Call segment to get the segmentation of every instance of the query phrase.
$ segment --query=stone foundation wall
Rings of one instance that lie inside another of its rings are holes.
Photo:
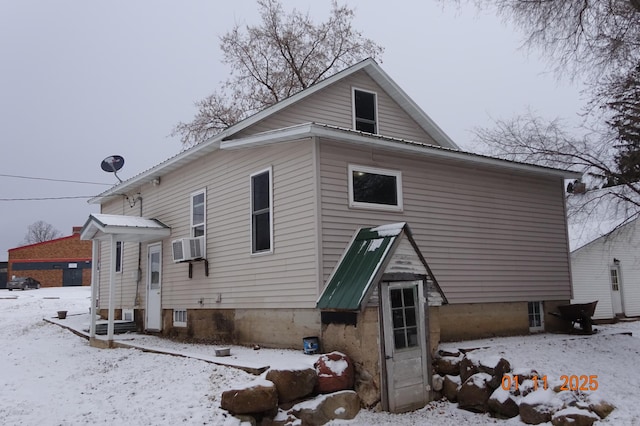
[[[340,324],[322,324],[321,349],[326,352],[338,351],[348,355],[354,363],[356,368],[356,389],[365,406],[374,406],[380,399],[381,375],[379,357],[380,351],[378,307],[368,307],[358,315],[356,326]]]

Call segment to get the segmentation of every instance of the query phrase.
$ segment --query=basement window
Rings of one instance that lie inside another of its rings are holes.
[[[134,321],[134,310],[132,309],[122,309],[122,320],[125,321],[131,322]]]
[[[537,301],[535,302],[528,302],[528,308],[529,328],[530,332],[539,332],[544,331],[544,319],[543,302]]]
[[[173,311],[173,326],[176,327],[186,327],[187,325],[187,313],[186,309],[177,309]]]

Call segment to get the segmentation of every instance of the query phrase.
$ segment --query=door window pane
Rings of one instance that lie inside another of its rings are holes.
[[[418,346],[417,306],[415,302],[417,298],[416,286],[402,289],[390,289],[390,297],[395,349],[403,349]]]

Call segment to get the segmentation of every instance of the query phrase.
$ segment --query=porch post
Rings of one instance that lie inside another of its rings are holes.
[[[98,258],[98,254],[99,240],[93,239],[92,242],[92,263],[91,286],[91,293],[90,312],[91,316],[90,321],[90,337],[91,339],[95,338],[96,320],[96,303],[98,291],[97,287],[98,283],[98,265],[99,261]]]
[[[115,292],[115,280],[116,258],[116,251],[117,246],[115,236],[111,233],[110,240],[110,251],[109,282],[109,292],[108,315],[108,319],[107,338],[110,347],[113,341],[115,308],[114,306]]]

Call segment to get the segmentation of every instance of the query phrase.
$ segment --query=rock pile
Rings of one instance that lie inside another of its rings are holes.
[[[573,387],[578,389],[563,390],[562,383],[547,381],[546,376],[534,370],[519,370],[513,371],[508,360],[498,356],[481,356],[471,351],[464,354],[439,351],[438,356],[434,361],[433,388],[449,401],[458,403],[459,408],[474,412],[489,413],[498,418],[512,418],[518,416],[524,424],[538,424],[551,421],[554,426],[590,426],[599,419],[604,419],[615,407],[598,396],[597,392],[581,389],[581,384]]]
[[[354,389],[354,366],[350,358],[338,351],[320,356],[312,368],[300,370],[269,370],[247,386],[222,392],[221,407],[242,420],[251,424],[270,425],[300,424],[309,425],[322,425],[336,419],[353,419],[360,410],[361,401]]]

